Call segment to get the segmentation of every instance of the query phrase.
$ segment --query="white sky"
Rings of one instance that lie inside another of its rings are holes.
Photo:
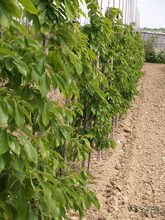
[[[140,13],[140,27],[159,28],[164,27],[165,29],[165,0],[137,0]],[[103,4],[103,12],[104,12],[108,5],[108,0],[102,0]],[[115,6],[118,7],[119,7],[119,0],[115,0]],[[114,6],[113,5],[113,0],[110,0],[110,7]],[[126,0],[120,0],[121,4],[121,9],[122,7],[122,2],[124,1],[124,5],[125,5]],[[101,0],[98,0],[100,6],[101,3]],[[82,8],[85,9],[85,7]],[[122,14],[125,15],[125,14],[126,13]]]
[[[165,0],[138,0],[139,9],[140,13],[140,26],[143,27],[157,28],[164,27],[165,29]]]

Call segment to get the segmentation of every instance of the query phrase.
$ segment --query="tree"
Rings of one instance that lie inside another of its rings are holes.
[[[141,75],[140,70],[142,63],[142,52],[141,41],[138,34],[133,31],[132,27],[123,25],[118,11],[114,8],[105,17],[101,14],[97,1],[86,1],[91,20],[89,25],[83,27],[75,20],[83,13],[77,0],[68,1],[22,0],[11,0],[7,2],[2,0],[0,4],[0,23],[1,27],[0,52],[0,141],[0,219],[4,220],[61,219],[66,219],[70,210],[78,211],[81,219],[85,209],[94,204],[99,210],[99,203],[93,192],[89,190],[90,175],[81,168],[77,171],[70,165],[76,161],[84,161],[89,159],[92,147],[99,151],[109,147],[114,148],[114,141],[108,137],[112,130],[112,125],[110,121],[116,114],[125,112],[136,93],[136,85]],[[62,106],[48,95],[51,91],[58,89],[66,101]],[[112,70],[110,61],[113,56],[114,64]]]

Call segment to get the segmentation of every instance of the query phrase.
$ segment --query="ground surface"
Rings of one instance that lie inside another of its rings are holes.
[[[138,220],[146,220],[150,219],[165,220],[165,65],[153,64],[146,64],[144,67],[145,74],[139,87],[139,95],[136,99],[134,105],[127,115],[117,131],[116,136],[118,147],[114,152],[107,152],[103,154],[102,161],[98,163],[94,158],[91,168],[92,173],[96,178],[95,183],[90,186],[96,192],[101,204],[101,209],[98,213],[93,209],[89,210],[84,220]]]

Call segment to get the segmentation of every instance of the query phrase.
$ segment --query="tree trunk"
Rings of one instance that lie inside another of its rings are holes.
[[[64,163],[67,163],[68,159],[68,140],[65,140],[64,145],[63,153],[64,159]],[[65,100],[65,105],[68,105],[68,99]],[[67,118],[66,119],[66,124],[69,125],[69,122]]]
[[[113,117],[112,120],[112,135],[111,135],[113,139],[115,135],[115,117]]]
[[[115,124],[116,128],[120,127],[119,126],[119,113],[117,113],[116,117],[115,121],[116,119]]]
[[[83,128],[85,134],[87,130],[87,107],[88,105],[86,100],[84,104],[83,115],[83,116],[82,124]],[[86,162],[85,157],[82,163],[82,167],[85,168],[86,166]]]
[[[91,171],[90,170],[91,157],[91,153],[90,151],[88,159],[87,172]]]
[[[100,162],[102,158],[102,154],[101,150],[99,150],[97,156],[97,160]]]
[[[47,56],[49,51],[48,47],[49,39],[48,35],[46,36],[45,34],[43,37],[43,44],[45,47],[45,52]]]

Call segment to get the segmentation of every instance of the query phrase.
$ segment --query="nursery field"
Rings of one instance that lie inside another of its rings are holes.
[[[121,194],[126,195],[125,183],[123,189],[119,189],[118,196],[107,180],[108,176],[112,177],[113,167],[107,165],[106,169],[100,170],[101,164],[97,162],[92,152],[96,152],[98,162],[105,156],[109,158],[113,157],[113,163],[118,160],[118,156],[114,156],[120,149],[121,140],[115,140],[117,128],[121,119],[131,107],[138,93],[137,88],[139,81],[143,75],[141,70],[144,63],[144,48],[140,33],[136,31],[136,24],[128,24],[123,21],[122,11],[117,8],[108,6],[105,13],[103,13],[97,0],[87,0],[83,1],[75,0],[10,0],[6,4],[6,0],[0,0],[0,7],[0,220],[68,220],[74,213],[79,219],[83,219],[88,210],[92,207],[103,212],[101,195],[97,193],[101,187],[89,187],[95,182],[93,178],[99,165],[96,182],[100,180],[100,172],[107,175],[101,177],[106,183],[108,188],[101,186],[107,199],[106,202],[110,215],[105,214],[107,219],[111,215],[113,219],[123,211],[128,204],[123,200],[120,205],[114,205],[120,209],[120,213],[109,204],[120,200]],[[156,115],[155,111],[150,113],[153,107],[160,114],[162,109],[161,102],[163,98],[163,74],[160,67],[151,69],[145,77],[150,81],[144,81],[144,86],[151,86],[149,93],[153,106],[150,105],[150,100],[146,100],[149,106],[146,112],[141,112],[148,105],[138,105],[140,118],[136,122],[137,132],[131,136],[130,126],[123,128],[132,141],[130,149],[125,145],[127,150],[123,158],[117,165],[116,170],[124,169],[122,179],[131,184],[128,169],[132,164],[139,157],[145,161],[146,152],[150,152],[149,162],[153,162],[158,148],[153,144],[156,139],[147,129],[158,132],[158,128],[146,125],[154,121],[154,126],[159,126],[155,120]],[[130,176],[133,181],[138,181],[139,177],[135,170]],[[80,21],[81,16],[87,17],[88,23],[82,25]],[[146,117],[142,127],[139,123],[144,113]],[[133,137],[141,132],[147,139]],[[132,205],[142,205],[133,201],[129,205],[129,209],[133,210]],[[158,217],[164,215],[161,204],[160,208]],[[88,11],[85,15],[83,11],[82,2]],[[122,160],[128,165],[126,169],[122,164]],[[159,119],[163,123],[163,111]],[[138,143],[142,149],[134,148]],[[114,184],[119,182],[117,175]],[[130,186],[129,190],[137,191]],[[109,163],[106,159],[104,166]],[[124,211],[122,220],[126,215]],[[141,146],[138,141],[142,140]],[[142,212],[140,207],[138,213]],[[152,75],[157,70],[161,70]],[[147,173],[147,168],[143,168]]]
[[[95,183],[90,186],[95,192],[101,202],[101,208],[99,212],[97,212],[91,209],[86,216],[86,220],[102,219],[111,220],[109,219],[132,220],[145,220],[149,219],[164,220],[165,218],[165,154],[165,98],[165,65],[161,64],[145,64],[143,69],[145,74],[139,86],[139,94],[133,106],[121,123],[119,127],[115,138],[118,144],[118,148],[113,152],[103,155],[102,163],[93,162],[91,170],[96,179],[95,178]]]
[[[0,0],[0,6],[0,220],[110,220],[143,220],[148,219],[165,220],[165,127],[165,64],[144,64],[144,56],[149,57],[151,62],[164,63],[164,52],[155,53],[152,41],[145,45],[138,30],[138,21],[131,23],[129,10],[125,10],[124,18],[121,9],[115,7],[115,0],[112,8],[108,0],[106,10],[102,10],[103,1],[89,0]]]

